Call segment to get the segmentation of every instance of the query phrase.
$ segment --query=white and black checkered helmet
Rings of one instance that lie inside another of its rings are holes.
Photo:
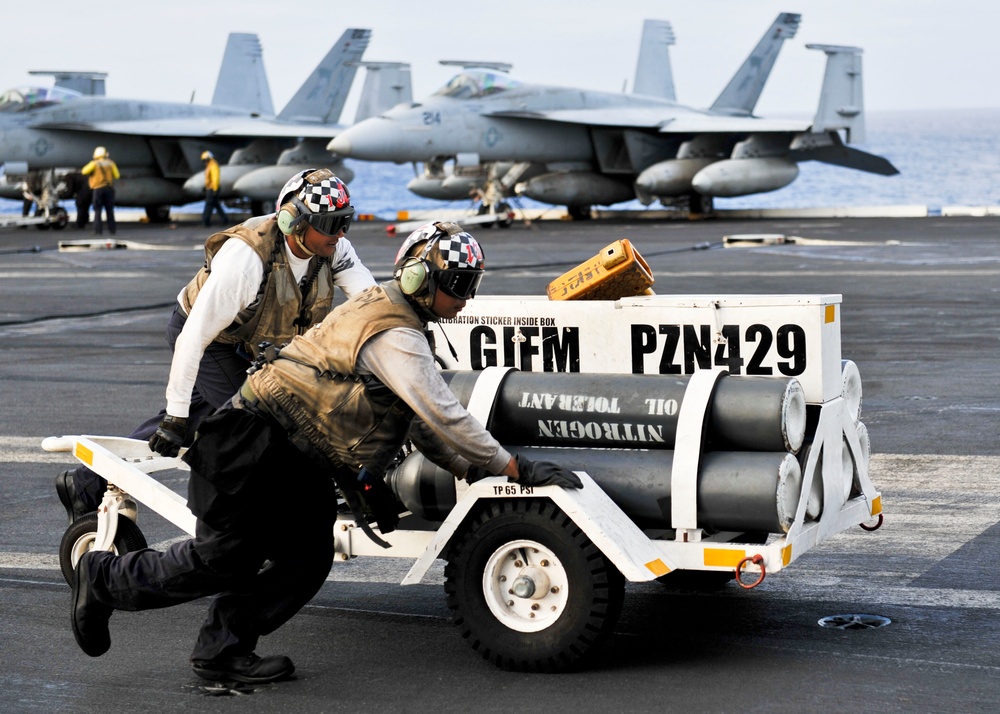
[[[337,211],[345,211],[350,208],[350,194],[346,184],[328,169],[307,169],[290,178],[280,191],[276,205],[276,210],[293,199],[297,199],[313,214],[331,213]]]
[[[407,237],[397,253],[396,262],[398,263],[405,257],[417,256],[428,260],[441,270],[467,269],[485,270],[485,259],[481,246],[473,236],[463,230],[456,222],[432,222],[419,227]]]
[[[426,224],[413,231],[405,240],[397,253],[395,276],[406,294],[429,307],[437,288],[455,298],[468,299],[475,296],[485,270],[485,257],[479,242],[454,222],[436,222]]]
[[[276,206],[279,228],[286,234],[300,234],[306,223],[327,235],[335,235],[342,230],[345,234],[350,226],[355,210],[350,201],[350,194],[345,183],[328,169],[308,169],[297,174],[287,181],[279,194]]]

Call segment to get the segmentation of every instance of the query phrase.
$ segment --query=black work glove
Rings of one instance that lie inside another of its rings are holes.
[[[465,479],[468,484],[472,484],[483,479],[493,475],[488,472],[481,466],[470,465],[470,466],[466,473]]]
[[[187,418],[174,417],[168,414],[163,419],[155,432],[150,438],[148,444],[151,450],[164,456],[173,457],[177,455],[187,433]]]
[[[399,523],[399,509],[395,496],[383,478],[375,476],[363,468],[358,477],[361,494],[377,524],[380,532],[384,534],[394,531]]]
[[[583,484],[576,474],[554,463],[546,461],[533,462],[517,453],[515,457],[519,472],[519,477],[516,481],[509,479],[510,481],[526,486],[543,486],[556,485],[565,488],[582,488]]]

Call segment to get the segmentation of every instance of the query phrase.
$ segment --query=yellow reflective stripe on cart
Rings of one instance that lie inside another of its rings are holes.
[[[836,305],[829,305],[825,307],[825,323],[830,323],[835,321],[836,317]]]
[[[877,496],[872,500],[871,505],[871,515],[873,516],[878,515],[882,513],[881,496]]]
[[[74,449],[74,456],[89,466],[93,466],[93,452],[79,443],[76,443]]]
[[[666,574],[670,572],[670,570],[660,559],[656,559],[645,564],[645,567],[658,577]]]
[[[742,560],[746,557],[746,551],[742,550],[706,548],[703,553],[704,565],[709,566],[719,566],[734,567]]]

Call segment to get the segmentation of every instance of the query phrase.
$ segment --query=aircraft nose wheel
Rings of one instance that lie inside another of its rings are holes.
[[[72,586],[75,568],[83,554],[93,549],[96,541],[98,517],[95,512],[81,517],[72,523],[65,532],[60,545],[59,554],[60,567],[66,583]],[[119,516],[112,550],[117,556],[147,548],[147,544],[144,536],[138,526],[129,517]]]
[[[560,509],[549,500],[519,499],[493,502],[469,519],[450,547],[445,573],[445,588],[454,621],[471,647],[496,665],[507,670],[552,672],[577,668],[610,635],[620,613],[624,594],[624,577]]]

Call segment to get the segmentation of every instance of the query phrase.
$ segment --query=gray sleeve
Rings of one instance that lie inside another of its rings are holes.
[[[421,332],[408,328],[394,328],[378,334],[366,343],[358,357],[358,371],[373,374],[411,407],[417,416],[410,434],[416,443],[426,446],[425,455],[439,465],[457,475],[464,473],[469,463],[481,466],[491,473],[500,473],[512,457],[461,404],[442,378],[425,337]]]

